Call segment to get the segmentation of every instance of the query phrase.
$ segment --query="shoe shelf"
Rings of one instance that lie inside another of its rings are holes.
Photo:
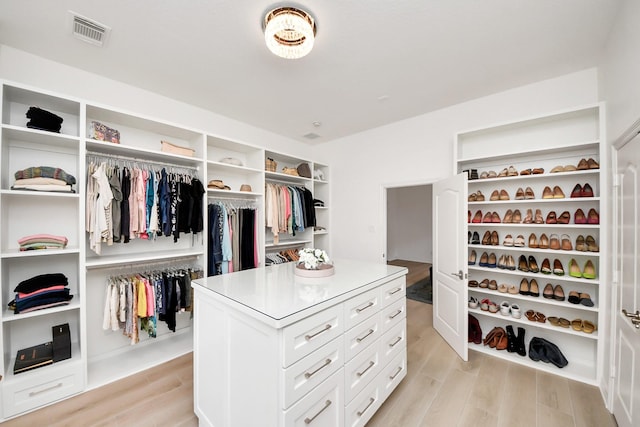
[[[600,225],[586,224],[522,224],[500,223],[469,223],[468,225],[471,227],[488,227],[492,228],[496,227],[501,228],[532,228],[537,230],[535,231],[540,231],[546,229],[573,229],[596,230],[600,229]]]
[[[583,140],[572,143],[559,144],[551,147],[519,150],[515,149],[503,149],[500,154],[488,156],[482,155],[459,158],[457,162],[461,169],[464,169],[478,165],[486,166],[486,168],[512,162],[514,157],[522,158],[524,159],[534,157],[541,160],[546,158],[551,159],[570,156],[576,152],[587,153],[598,153],[599,141],[597,140],[587,141]],[[503,179],[512,177],[500,177],[498,178],[486,178],[489,179]],[[535,176],[547,175],[546,170],[544,174],[532,175]]]
[[[559,203],[576,203],[585,204],[585,202],[599,202],[601,197],[592,197],[588,198],[575,198],[553,199],[537,199],[515,200],[503,200],[493,201],[489,200],[481,201],[468,201],[468,206],[502,205],[523,204],[523,205],[530,204],[540,204],[553,203],[555,206]]]
[[[562,275],[548,274],[525,272],[518,270],[513,270],[494,268],[472,266],[468,266],[469,271],[475,271],[489,273],[498,273],[508,275],[521,276],[525,275],[532,278],[539,279],[545,279],[557,281],[580,283],[600,284],[598,277],[594,279],[578,278],[567,275]]]
[[[565,250],[554,250],[524,247],[514,247],[498,245],[499,246],[469,244],[468,249],[475,249],[478,255],[482,255],[477,251],[484,251],[488,252],[495,251],[501,251],[525,253],[530,253],[547,254],[552,257],[558,255],[586,256],[593,257],[600,257],[600,252],[586,252],[574,250],[569,251]]]
[[[475,351],[529,367],[553,374],[560,374],[565,377],[570,379],[595,385],[596,384],[593,372],[593,368],[590,363],[581,363],[569,360],[569,365],[561,369],[554,366],[553,364],[541,362],[536,362],[530,359],[528,355],[528,346],[527,349],[527,356],[521,356],[516,353],[510,353],[505,350],[498,350],[479,344],[469,343],[469,349]]]
[[[587,338],[596,340],[598,339],[597,330],[590,334],[572,329],[570,325],[568,328],[552,325],[545,321],[545,323],[528,321],[524,313],[528,310],[521,307],[522,315],[519,319],[509,315],[509,316],[502,315],[499,311],[497,313],[493,313],[479,309],[475,309],[469,308],[469,313],[482,316],[495,317],[506,322],[514,323],[523,325],[527,327],[531,327],[550,330],[561,333],[577,336],[583,338]],[[570,321],[573,319],[567,319]]]
[[[469,287],[469,292],[485,295],[490,298],[494,298],[496,303],[498,299],[510,299],[524,301],[528,303],[544,304],[574,310],[578,310],[588,312],[598,312],[598,306],[590,307],[580,304],[572,304],[565,301],[559,301],[552,299],[545,299],[542,295],[542,290],[540,297],[534,297],[517,294],[504,293],[486,288],[474,287]]]

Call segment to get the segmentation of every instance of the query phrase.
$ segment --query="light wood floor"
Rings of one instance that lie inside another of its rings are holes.
[[[432,327],[432,305],[407,299],[408,375],[368,423],[368,427],[467,426],[549,427],[616,426],[615,421],[605,408],[598,388],[471,351],[469,362],[462,362]],[[193,355],[188,354],[152,369],[6,422],[2,427],[25,426],[197,426],[197,420],[193,412]]]

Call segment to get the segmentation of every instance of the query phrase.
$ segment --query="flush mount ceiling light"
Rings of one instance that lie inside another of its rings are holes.
[[[265,40],[267,47],[276,55],[288,59],[295,59],[303,57],[309,53],[313,48],[316,31],[315,21],[310,14],[300,9],[292,7],[279,7],[268,12],[264,19],[264,26]]]

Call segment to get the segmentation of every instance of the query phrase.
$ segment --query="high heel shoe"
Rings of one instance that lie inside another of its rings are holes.
[[[573,250],[572,242],[571,241],[570,236],[566,234],[562,234],[561,239],[561,249],[564,250],[569,251]]]
[[[550,239],[549,248],[553,250],[559,250],[560,248],[560,242],[559,238],[557,234],[552,234],[550,237]]]
[[[574,215],[574,223],[577,224],[585,224],[587,223],[587,219],[581,208],[577,209]]]
[[[545,258],[543,261],[541,268],[541,273],[546,274],[551,274],[552,272],[550,265],[550,262],[548,258]]]
[[[543,297],[546,299],[553,299],[554,295],[554,291],[553,286],[549,282],[545,287],[543,291]]]
[[[586,238],[586,243],[588,251],[593,252],[599,252],[599,247],[596,242],[594,237],[590,235],[589,234]]]
[[[524,224],[529,224],[533,223],[533,216],[532,209],[527,209],[527,212],[525,217],[523,221]]]
[[[582,197],[583,188],[582,187],[580,184],[576,184],[573,189],[571,193],[570,198],[577,198]]]
[[[557,222],[556,214],[554,211],[550,211],[552,212],[549,212],[546,218],[546,224],[556,224]]]
[[[498,213],[497,212],[493,212],[491,215],[491,222],[494,223],[501,223],[500,217]]]
[[[530,285],[526,278],[523,278],[520,283],[519,292],[519,294],[524,295],[529,295],[529,293]]]
[[[555,258],[553,268],[553,273],[557,275],[561,276],[565,274],[561,261]]]
[[[480,255],[479,264],[477,264],[481,267],[487,267],[488,265],[488,260],[489,256],[487,252],[483,252],[481,256]]]
[[[515,200],[524,200],[525,198],[524,191],[521,187],[517,189],[515,197]]]
[[[536,235],[533,233],[531,233],[529,237],[528,246],[531,248],[538,248],[538,244]]]
[[[515,240],[514,243],[514,247],[524,247],[525,245],[524,240],[524,236],[522,235],[518,235]]]
[[[589,169],[598,169],[599,167],[599,166],[598,162],[593,159],[594,158],[589,158],[587,162],[589,167]]]
[[[472,244],[480,244],[480,240],[479,235],[477,231],[474,231],[472,236],[471,243]]]
[[[554,199],[558,199],[565,198],[565,195],[560,187],[556,185],[553,190],[553,197]]]
[[[475,265],[476,263],[476,261],[477,255],[475,250],[472,250],[468,260],[468,265]]]
[[[576,245],[575,247],[576,251],[586,252],[588,249],[585,239],[583,235],[579,235],[576,239]]]
[[[543,190],[542,199],[554,199],[553,192],[549,186],[545,186]]]
[[[586,184],[582,187],[581,196],[582,197],[594,197],[594,193],[592,188],[588,183],[584,183]]]
[[[540,293],[539,290],[539,286],[536,280],[537,279],[531,279],[530,283],[529,284],[529,290],[528,295],[534,297],[539,297]]]
[[[565,295],[562,287],[560,286],[562,285],[556,285],[555,289],[554,287],[553,297],[555,300],[560,301],[564,301],[565,299]]]
[[[524,197],[526,200],[530,200],[535,199],[535,194],[531,187],[526,187],[525,191],[524,192]]]
[[[522,219],[521,217],[521,213],[519,209],[515,209],[517,210],[514,210],[511,223],[517,224],[521,223]]]
[[[518,265],[518,270],[520,270],[524,272],[529,272],[529,267],[525,255],[520,255]]]
[[[544,224],[545,222],[542,216],[541,210],[540,209],[536,209],[534,222],[537,224]]]
[[[492,268],[496,268],[497,264],[497,261],[495,253],[492,252],[489,256],[488,259],[487,267]]]
[[[534,257],[530,255],[528,258],[528,261],[529,271],[533,273],[537,273],[539,272],[539,268],[536,261]]]
[[[488,229],[484,234],[482,240],[482,245],[490,245],[491,232]]]
[[[505,238],[503,242],[503,246],[509,247],[513,247],[514,245],[514,243],[513,238],[511,234],[508,234]]]
[[[581,276],[587,279],[595,279],[596,277],[595,267],[590,259],[586,261],[584,269]]]
[[[572,258],[569,263],[569,275],[572,277],[580,278],[582,277],[582,273],[579,266],[578,265],[576,260]]]
[[[511,223],[513,219],[513,213],[511,209],[508,209],[505,214],[504,218],[503,219],[503,223]]]
[[[543,249],[548,249],[550,245],[549,239],[545,233],[542,233],[540,237],[538,248]]]
[[[557,223],[560,224],[569,224],[570,222],[571,216],[569,212],[568,211],[564,211],[558,218],[557,216]]]
[[[478,210],[475,214],[471,222],[474,223],[481,223],[483,218],[481,210]]]
[[[510,197],[506,190],[502,189],[501,188],[499,195],[499,200],[503,201],[510,200]]]
[[[585,158],[582,158],[579,162],[577,166],[577,170],[585,170],[589,169],[588,162]]]
[[[499,236],[497,232],[495,230],[491,232],[490,239],[490,245],[494,246],[498,246],[499,244]]]
[[[490,197],[490,201],[498,201],[500,196],[498,190],[494,190],[491,194]]]
[[[593,208],[591,208],[588,213],[587,223],[590,224],[599,224],[599,215],[597,211]]]
[[[492,217],[492,213],[491,212],[487,212],[482,219],[482,223],[491,223],[492,221],[491,222]]]

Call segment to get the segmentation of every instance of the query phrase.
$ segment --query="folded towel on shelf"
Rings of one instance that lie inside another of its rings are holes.
[[[63,170],[64,169],[48,166],[39,166],[37,167],[31,167],[15,172],[14,177],[16,180],[40,177],[51,178],[62,180],[66,182],[66,184],[72,185],[76,184],[76,178],[72,175]]]

